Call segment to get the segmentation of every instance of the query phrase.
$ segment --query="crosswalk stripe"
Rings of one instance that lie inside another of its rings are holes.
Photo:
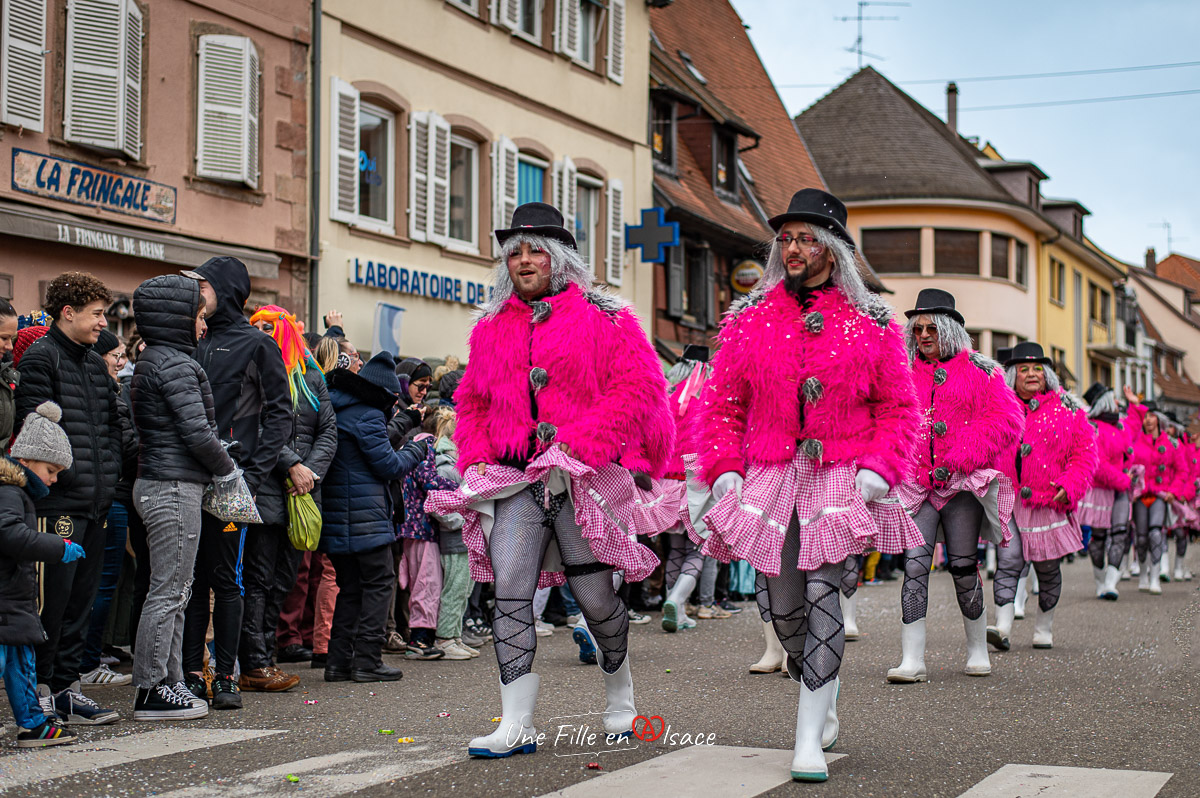
[[[239,775],[228,783],[211,783],[157,794],[157,798],[248,798],[269,792],[273,783],[280,785],[289,774],[298,778],[297,787],[303,790],[304,798],[329,798],[437,768],[468,758],[461,746],[452,751],[423,745],[411,745],[401,750],[381,749],[348,751],[294,761]],[[365,771],[320,773],[327,770],[345,771],[355,764],[369,766]],[[387,760],[382,764],[376,764],[379,759]]]
[[[217,730],[174,728],[165,730],[142,733],[67,746],[19,752],[0,757],[0,790],[148,759],[249,740],[284,733],[284,730],[224,729]]]
[[[680,749],[624,768],[607,772],[597,777],[545,795],[539,798],[596,798],[624,794],[720,795],[724,798],[750,798],[790,781],[791,750],[722,746],[698,745]],[[842,758],[846,754],[826,754],[827,763]]]
[[[1010,764],[1001,768],[978,783],[958,798],[1019,798],[1036,794],[1039,798],[1073,798],[1078,795],[1093,798],[1154,798],[1173,774],[1160,772]]]

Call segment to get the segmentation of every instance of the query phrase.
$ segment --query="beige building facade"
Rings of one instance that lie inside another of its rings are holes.
[[[401,15],[387,0],[326,0],[322,18],[321,153],[319,306],[344,313],[346,334],[362,352],[386,349],[398,355],[465,358],[473,307],[486,297],[495,258],[492,230],[509,225],[513,208],[526,201],[544,201],[561,208],[597,278],[634,302],[644,320],[651,318],[653,268],[625,251],[625,223],[637,224],[638,209],[651,207],[651,167],[647,136],[648,13],[643,3],[610,0],[604,5],[574,0],[408,0]]]

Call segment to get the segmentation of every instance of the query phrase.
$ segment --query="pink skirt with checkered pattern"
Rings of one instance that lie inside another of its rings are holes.
[[[983,468],[967,474],[955,472],[948,483],[932,490],[916,482],[907,482],[896,485],[895,494],[910,515],[915,515],[926,500],[940,512],[957,493],[966,491],[974,495],[981,503],[985,511],[980,537],[986,541],[1006,547],[1013,536],[1010,526],[1016,496],[1010,479],[998,470]]]
[[[471,578],[479,582],[492,582],[495,578],[490,559],[485,528],[494,517],[493,503],[513,495],[533,482],[568,483],[575,518],[596,559],[624,572],[628,581],[639,581],[649,576],[660,562],[651,550],[637,541],[633,523],[635,486],[632,477],[626,469],[614,464],[595,470],[569,457],[557,447],[550,447],[523,470],[490,464],[481,476],[475,468],[468,468],[460,485],[455,491],[430,491],[425,504],[425,511],[439,514],[460,513],[464,519],[463,540],[468,549]],[[563,571],[543,569],[539,574],[538,587],[547,587],[564,584]]]
[[[1107,529],[1113,526],[1113,508],[1116,492],[1110,489],[1092,487],[1083,497],[1076,512],[1076,516],[1080,525],[1096,528]]]
[[[727,562],[734,559],[747,560],[754,568],[771,576],[779,575],[784,537],[794,517],[799,521],[800,551],[796,568],[811,571],[827,563],[842,563],[847,557],[874,549],[884,553],[898,553],[924,544],[922,536],[893,491],[880,501],[865,503],[854,485],[856,469],[853,464],[824,465],[798,453],[790,463],[750,467],[740,495],[730,490],[704,518],[711,533],[704,542],[702,552]]]
[[[1028,507],[1019,501],[1012,515],[1019,529],[1023,558],[1028,562],[1052,560],[1080,551],[1082,547],[1082,532],[1077,516],[1073,513],[1066,513],[1047,507]]]
[[[1170,506],[1171,520],[1169,525],[1170,529],[1184,528],[1189,529],[1200,529],[1200,515],[1192,502],[1177,501]]]
[[[651,491],[643,491],[635,486],[633,512],[633,527],[637,534],[654,537],[663,532],[673,531],[682,533],[681,523],[688,513],[686,482],[672,479],[654,480]]]

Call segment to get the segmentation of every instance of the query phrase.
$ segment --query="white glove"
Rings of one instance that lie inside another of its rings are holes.
[[[744,481],[742,476],[733,470],[722,474],[715,480],[712,490],[712,495],[714,500],[719,502],[727,492],[731,490],[735,491],[740,500],[742,486]]]
[[[888,484],[884,478],[876,472],[868,469],[859,469],[856,474],[855,481],[855,487],[865,502],[872,502],[877,501],[885,497],[890,489]]]

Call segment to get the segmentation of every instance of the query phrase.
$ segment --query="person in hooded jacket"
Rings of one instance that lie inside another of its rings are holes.
[[[272,473],[294,427],[287,376],[276,341],[250,325],[242,311],[251,289],[249,274],[243,262],[231,257],[214,257],[184,276],[197,280],[206,302],[208,333],[197,345],[194,356],[206,373],[212,388],[218,436],[238,444],[233,449],[251,494],[256,495]],[[205,513],[199,551],[196,560],[195,584],[187,612],[184,635],[184,668],[197,675],[203,667],[203,651],[210,617],[209,590],[216,595],[211,611],[216,655],[212,688],[215,708],[240,708],[243,702],[233,673],[243,621],[243,587],[247,596],[266,594],[274,580],[274,558],[269,553],[277,550],[280,527],[263,524],[247,525],[242,532]]]
[[[133,305],[146,346],[135,368],[131,394],[139,440],[138,477],[133,490],[133,505],[145,524],[151,582],[139,622],[134,661],[135,720],[179,720],[205,717],[208,713],[202,681],[185,677],[183,659],[185,616],[198,548],[203,545],[201,500],[205,487],[214,478],[236,473],[236,466],[217,437],[213,397],[206,374],[191,356],[204,326],[205,305],[198,283],[178,275],[162,275],[143,282],[134,292]],[[219,709],[220,692],[213,699]],[[207,589],[201,597],[207,606]]]
[[[339,592],[335,609],[324,677],[326,681],[393,681],[402,678],[401,670],[382,664],[382,650],[388,606],[396,576],[391,548],[395,540],[394,509],[388,482],[399,479],[423,462],[428,442],[409,442],[396,451],[389,440],[386,424],[401,391],[392,355],[385,351],[377,354],[356,374],[340,367],[327,375],[330,397],[337,416],[338,446],[323,487],[323,527],[319,550],[327,554],[335,569]]]
[[[323,375],[304,343],[294,316],[278,306],[269,305],[259,308],[250,319],[252,324],[270,322],[272,326],[270,334],[279,346],[288,375],[293,417],[291,433],[271,477],[263,483],[256,499],[264,523],[277,528],[278,534],[264,536],[265,541],[278,543],[273,553],[266,551],[267,565],[273,566],[273,579],[264,592],[256,584],[254,594],[247,590],[244,623],[239,651],[241,667],[240,688],[252,691],[280,691],[289,689],[299,683],[299,676],[286,673],[275,666],[275,634],[283,604],[296,582],[303,553],[290,543],[286,533],[288,522],[286,494],[301,495],[310,494],[320,509],[320,482],[327,472],[337,448],[336,418]]]

